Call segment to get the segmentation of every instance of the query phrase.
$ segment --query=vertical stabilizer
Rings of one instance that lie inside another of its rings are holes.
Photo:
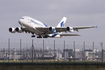
[[[59,24],[58,23],[57,27],[63,27],[67,19],[66,17],[63,17]]]

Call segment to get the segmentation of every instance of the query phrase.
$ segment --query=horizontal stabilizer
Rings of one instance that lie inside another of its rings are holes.
[[[81,35],[75,34],[60,34],[60,36],[79,36]]]

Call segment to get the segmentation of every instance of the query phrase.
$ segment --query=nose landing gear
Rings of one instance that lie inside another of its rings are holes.
[[[35,37],[34,33],[33,32],[31,37]]]
[[[42,37],[44,38],[48,38],[48,36],[46,35],[44,36]]]

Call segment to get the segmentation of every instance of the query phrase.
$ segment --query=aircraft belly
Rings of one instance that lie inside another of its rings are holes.
[[[42,32],[38,31],[40,30],[35,29],[35,25],[31,25],[27,24],[28,25],[24,25],[25,27],[29,29],[29,30],[33,32],[37,35],[43,35],[41,34],[45,32]]]
[[[34,29],[34,33],[37,35],[43,35],[44,32],[41,32],[36,29]]]

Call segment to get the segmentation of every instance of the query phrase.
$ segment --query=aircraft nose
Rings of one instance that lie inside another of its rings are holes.
[[[20,19],[19,18],[18,22],[21,26],[22,24],[22,20]]]

